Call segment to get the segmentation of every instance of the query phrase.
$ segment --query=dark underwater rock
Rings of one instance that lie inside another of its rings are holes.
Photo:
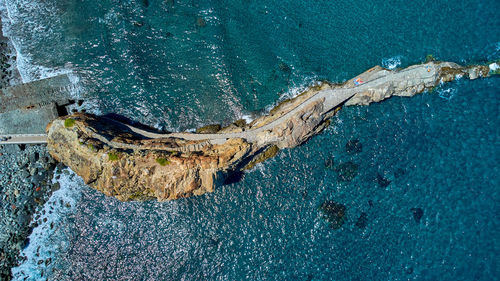
[[[347,153],[358,153],[362,152],[362,145],[359,139],[352,139],[354,140],[350,140],[346,143],[345,148]]]
[[[206,25],[206,21],[205,19],[201,17],[197,17],[196,20],[196,26],[199,27],[205,27]]]
[[[374,206],[373,200],[368,200],[368,205],[369,203],[370,208]]]
[[[352,180],[353,178],[357,176],[359,166],[353,162],[351,161],[347,161],[349,162],[342,163],[335,169],[338,175],[337,179],[341,182],[348,182]]]
[[[279,65],[279,69],[284,72],[287,73],[291,73],[291,69],[290,66],[289,66],[285,63],[284,62],[280,62]]]
[[[367,213],[363,212],[362,212],[360,216],[357,220],[355,224],[358,228],[366,228],[368,221]]]
[[[319,210],[323,213],[322,217],[327,221],[332,229],[338,229],[344,224],[345,220],[345,212],[346,208],[343,204],[337,203],[331,200],[326,200],[319,206]]]
[[[325,168],[331,169],[332,167],[333,169],[334,163],[334,158],[332,157],[333,158],[329,158],[325,160]]]
[[[423,210],[420,208],[412,208],[410,209],[413,215],[415,222],[419,223],[420,221],[423,216]]]
[[[308,191],[307,190],[303,190],[301,193],[303,199],[307,199],[308,195]]]
[[[392,181],[382,176],[381,174],[377,173],[377,175],[376,180],[379,186],[383,188],[386,188],[391,182]]]
[[[403,176],[404,174],[405,176],[406,171],[402,168],[398,168],[394,173],[394,177],[397,178],[399,178]]]
[[[137,27],[141,27],[144,26],[144,22],[142,21],[136,21],[138,22],[134,22],[133,25]]]

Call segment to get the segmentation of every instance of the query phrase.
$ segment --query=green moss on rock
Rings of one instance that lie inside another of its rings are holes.
[[[129,200],[132,201],[141,201],[141,200],[144,196],[144,194],[140,191],[138,191],[134,193],[129,196]]]
[[[429,54],[426,56],[425,63],[426,63],[434,61],[436,61],[435,57],[431,54]]]
[[[64,124],[65,128],[69,128],[73,126],[74,126],[75,122],[75,120],[71,118],[67,118],[66,120],[65,118]]]
[[[88,145],[87,143],[87,148],[92,151],[95,152],[96,150],[96,149],[93,144],[89,143]]]
[[[157,158],[156,161],[159,165],[164,166],[168,165],[169,163],[170,165],[170,161],[168,159],[164,158]]]
[[[257,164],[263,162],[268,159],[273,157],[279,152],[279,148],[275,145],[272,145],[269,147],[264,151],[256,156],[251,162],[246,165],[244,169],[251,169]]]
[[[208,134],[217,133],[220,129],[221,131],[221,125],[217,124],[210,124],[212,125],[207,125],[197,129],[196,132],[197,133],[204,134]]]
[[[108,160],[113,161],[117,161],[119,158],[118,154],[110,152],[108,154]]]
[[[242,128],[246,126],[247,124],[247,123],[244,119],[240,119],[236,121],[233,124],[238,127]]]

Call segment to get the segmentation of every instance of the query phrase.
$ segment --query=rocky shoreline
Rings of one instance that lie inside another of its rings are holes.
[[[0,280],[10,280],[10,269],[17,264],[20,250],[24,248],[29,242],[27,238],[37,223],[33,216],[43,205],[49,198],[51,193],[59,188],[59,183],[52,183],[53,173],[55,166],[55,162],[48,153],[45,145],[5,145],[0,147],[0,191],[1,197],[0,204],[2,212],[2,217],[0,225]]]
[[[28,237],[37,223],[33,216],[44,204],[52,192],[58,189],[58,183],[52,184],[53,173],[56,163],[48,153],[45,145],[0,145],[0,204],[2,213],[0,223],[0,280],[11,280],[11,268],[18,264],[20,251],[29,243]],[[15,51],[8,39],[0,33],[0,88],[21,84],[21,78],[16,67],[16,61]]]
[[[8,38],[4,37],[3,34],[1,19],[0,20],[0,88],[2,88],[23,83],[16,64],[16,52]]]

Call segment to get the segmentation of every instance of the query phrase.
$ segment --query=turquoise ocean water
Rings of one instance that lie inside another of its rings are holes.
[[[486,80],[460,81],[440,86],[436,91],[409,98],[394,98],[372,106],[344,108],[333,120],[333,126],[296,149],[285,150],[246,174],[242,181],[220,187],[212,194],[165,203],[145,202],[122,203],[90,189],[67,170],[61,179],[62,187],[45,207],[48,220],[36,229],[23,253],[26,260],[13,270],[16,280],[125,280],[498,280],[500,244],[499,134],[499,78],[495,77]],[[88,112],[117,113],[161,129],[184,130],[215,122],[226,123],[244,117],[252,118],[268,110],[272,105],[320,79],[339,83],[377,64],[387,67],[403,67],[422,61],[427,54],[464,64],[489,61],[500,57],[500,5],[497,0],[473,1],[291,1],[215,1],[149,0],[126,1],[52,0],[2,0],[2,13],[5,30],[16,46],[20,71],[25,82],[70,70],[83,87]],[[326,199],[345,205],[346,221],[340,229],[331,229],[317,208]],[[353,162],[358,168],[352,181],[338,180],[338,167]],[[357,139],[363,147],[359,153],[347,152],[346,143]]]

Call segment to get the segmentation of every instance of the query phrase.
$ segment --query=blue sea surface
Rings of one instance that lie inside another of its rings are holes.
[[[84,185],[71,171],[65,171],[56,197],[46,207],[47,222],[36,228],[23,254],[27,258],[13,271],[15,280],[137,280],[500,280],[500,225],[500,121],[499,77],[470,81],[462,79],[411,98],[393,98],[375,105],[344,108],[333,118],[331,127],[298,148],[281,150],[277,156],[247,172],[241,181],[219,187],[211,194],[169,202],[119,202]],[[266,112],[276,101],[293,95],[317,80],[344,81],[377,64],[390,68],[403,67],[423,61],[426,55],[463,64],[484,62],[500,59],[500,6],[497,0],[471,1],[397,1],[393,0],[337,1],[211,1],[155,0],[127,1],[53,0],[2,0],[4,31],[17,47],[19,68],[25,82],[71,70],[83,85],[87,111],[99,113],[117,113],[161,129],[184,130],[216,122],[227,123],[243,117],[252,118]],[[318,208],[327,199],[346,206],[345,223],[338,229],[332,229]],[[340,167],[351,167],[353,180],[342,180]],[[361,144],[361,152],[348,152],[347,142]]]

